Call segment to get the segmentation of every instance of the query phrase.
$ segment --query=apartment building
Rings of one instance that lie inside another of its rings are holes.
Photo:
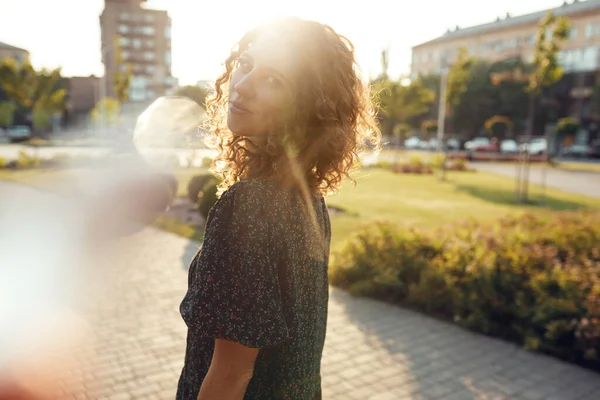
[[[17,63],[22,63],[29,59],[29,51],[1,42],[0,43],[0,61],[8,58],[13,59],[17,61]]]
[[[171,19],[166,11],[154,9],[146,6],[145,0],[105,0],[105,7],[100,17],[101,35],[101,46],[102,60],[105,67],[105,78],[101,84],[100,90],[105,91],[107,95],[113,95],[113,85],[115,72],[120,71],[125,72],[130,64],[133,69],[133,76],[130,87],[130,102],[149,102],[160,96],[170,93],[178,82],[172,77],[171,64]],[[118,46],[121,50],[121,60],[117,60],[114,42],[118,37]]]
[[[592,71],[600,68],[600,0],[571,0],[556,8],[518,16],[505,15],[490,23],[466,28],[457,27],[447,31],[444,35],[413,47],[412,54],[411,72],[413,77],[439,72],[443,67],[453,64],[461,47],[467,48],[470,54],[478,58],[498,61],[520,55],[525,61],[533,60],[534,46],[538,23],[550,10],[557,16],[567,16],[571,23],[571,34],[558,58],[566,73]]]

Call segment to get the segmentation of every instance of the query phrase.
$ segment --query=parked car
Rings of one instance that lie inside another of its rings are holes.
[[[448,150],[455,150],[455,151],[460,149],[460,141],[456,139],[448,139],[446,142],[446,146]]]
[[[23,141],[29,139],[32,134],[31,127],[24,125],[19,125],[7,129],[7,135],[11,141],[15,142],[19,141]]]
[[[563,148],[560,152],[560,156],[565,157],[586,158],[592,156],[592,149],[590,146],[583,144],[574,144],[570,146]]]
[[[530,142],[526,144],[526,148],[527,152],[531,155],[540,155],[544,154],[547,150],[548,149],[547,140],[544,138],[535,138],[528,141]]]
[[[404,143],[404,147],[410,149],[415,149],[419,147],[419,143],[422,141],[417,137],[412,137],[410,138],[405,140]]]
[[[478,137],[466,142],[464,146],[467,151],[475,151],[475,148],[481,146],[485,146],[490,144],[490,142],[489,138],[483,137]]]
[[[502,153],[509,154],[514,154],[519,152],[519,147],[516,141],[511,139],[507,139],[509,140],[503,140],[500,145],[500,150]]]

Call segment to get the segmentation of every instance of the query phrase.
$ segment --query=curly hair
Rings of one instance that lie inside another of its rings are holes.
[[[207,101],[208,127],[207,145],[217,150],[218,154],[213,162],[213,171],[222,178],[219,195],[240,179],[273,178],[285,186],[299,187],[305,194],[309,192],[327,195],[337,191],[345,177],[350,178],[350,173],[359,163],[359,155],[366,150],[379,151],[381,137],[375,117],[369,86],[363,82],[354,55],[354,47],[348,39],[338,34],[329,26],[296,18],[284,18],[261,26],[246,33],[233,49],[225,62],[225,72],[216,80],[214,95]],[[264,145],[256,147],[244,137],[234,135],[228,128],[226,122],[229,84],[233,73],[238,66],[239,58],[260,35],[266,32],[276,32],[278,36],[284,38],[300,57],[296,88],[291,94],[293,106],[286,112],[280,113],[282,120],[277,130],[268,136]]]

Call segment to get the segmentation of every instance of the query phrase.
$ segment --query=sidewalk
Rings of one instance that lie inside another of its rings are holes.
[[[560,169],[545,168],[545,179],[544,176],[544,167],[533,165],[530,170],[529,180],[533,184],[541,185],[545,182],[547,187],[558,189],[567,192],[579,194],[600,199],[600,174],[593,172],[582,172],[559,170]],[[475,162],[470,164],[476,169],[515,179],[516,174],[516,165],[477,163]]]
[[[476,334],[413,312],[367,299],[353,298],[341,291],[332,288],[329,313],[328,333],[323,361],[323,396],[324,400],[469,399],[600,399],[600,375],[541,355],[529,353],[510,344]],[[198,245],[159,230],[148,229],[122,243],[120,252],[110,257],[120,260],[109,270],[114,286],[109,295],[110,302],[103,302],[94,314],[98,322],[95,364],[90,365],[91,372],[79,371],[91,381],[86,390],[98,399],[173,399],[182,363],[185,344],[185,327],[179,316],[178,307],[186,288],[186,268]]]

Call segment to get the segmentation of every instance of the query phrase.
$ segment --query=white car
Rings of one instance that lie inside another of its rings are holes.
[[[420,139],[416,137],[412,137],[404,141],[404,146],[411,149],[418,148],[420,143]]]
[[[7,135],[10,139],[12,141],[20,141],[25,140],[31,137],[32,132],[30,127],[22,125],[20,126],[16,126],[12,127],[7,130]]]
[[[535,138],[531,140],[530,141],[526,147],[527,150],[530,155],[540,155],[544,154],[547,150],[548,148],[547,144],[547,140],[544,138]]]
[[[512,153],[518,153],[519,151],[519,147],[516,141],[514,140],[509,139],[507,140],[503,140],[500,145],[500,151],[503,153],[511,154]]]
[[[480,146],[486,146],[490,144],[490,140],[488,138],[484,137],[478,137],[466,142],[464,148],[468,151]]]

